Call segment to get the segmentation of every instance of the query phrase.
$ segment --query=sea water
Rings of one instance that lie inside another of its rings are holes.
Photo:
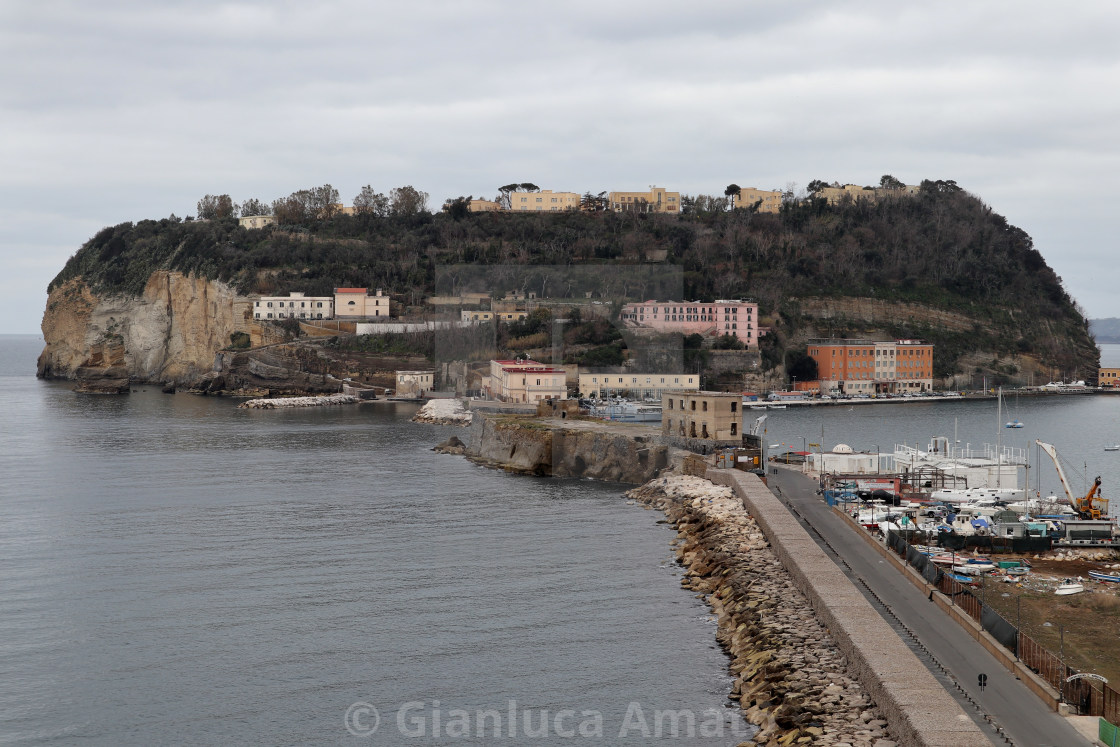
[[[458,430],[408,422],[415,406],[383,402],[321,409],[242,410],[234,400],[165,393],[143,384],[128,396],[79,395],[67,383],[38,381],[33,375],[40,339],[7,336],[0,346],[0,743],[71,745],[240,744],[388,744],[595,743],[736,744],[750,733],[727,699],[731,681],[707,606],[683,589],[670,546],[674,533],[658,513],[627,503],[620,485],[508,475],[429,449]]]

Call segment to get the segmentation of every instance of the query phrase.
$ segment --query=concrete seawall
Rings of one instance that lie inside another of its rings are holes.
[[[757,476],[739,471],[709,469],[706,478],[717,484],[731,487],[758,524],[776,555],[849,661],[857,679],[874,699],[894,734],[905,744],[944,747],[973,747],[991,742],[836,565],[820,548],[783,504],[769,491]]]

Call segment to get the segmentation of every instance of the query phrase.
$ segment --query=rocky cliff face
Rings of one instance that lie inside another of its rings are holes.
[[[484,415],[475,412],[466,440],[465,453],[474,460],[513,472],[543,476],[575,477],[634,484],[640,484],[652,478],[669,465],[669,451],[655,435],[639,434],[631,435],[573,428],[531,418]]]
[[[50,293],[41,327],[47,344],[37,363],[39,377],[76,379],[85,382],[101,379],[190,382],[212,369],[216,352],[229,344],[234,329],[234,290],[226,284],[167,271],[153,272],[140,296],[96,295],[79,277],[62,284]]]

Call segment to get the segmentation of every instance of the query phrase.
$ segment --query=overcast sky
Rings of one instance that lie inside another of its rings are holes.
[[[208,193],[268,200],[330,182],[348,205],[365,183],[382,192],[408,183],[430,194],[433,209],[451,195],[493,196],[500,184],[528,181],[562,191],[636,190],[654,184],[687,193],[721,194],[728,183],[774,189],[819,179],[872,185],[886,172],[912,184],[924,178],[955,180],[1028,233],[1090,317],[1120,316],[1114,216],[1120,178],[1120,2],[1100,0],[1078,2],[798,3],[688,2],[510,2],[462,0],[415,2],[164,2],[9,0],[0,4],[0,333],[37,333],[48,283],[80,245],[106,224],[195,213],[198,199]]]

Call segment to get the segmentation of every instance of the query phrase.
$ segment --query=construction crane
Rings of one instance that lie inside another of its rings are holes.
[[[1107,517],[1108,509],[1108,501],[1100,496],[1101,481],[1100,475],[1096,477],[1092,487],[1083,497],[1075,497],[1070,487],[1054,446],[1050,444],[1036,440],[1036,444],[1052,459],[1067,499],[1069,503],[1078,513],[1080,518],[1099,520]]]

